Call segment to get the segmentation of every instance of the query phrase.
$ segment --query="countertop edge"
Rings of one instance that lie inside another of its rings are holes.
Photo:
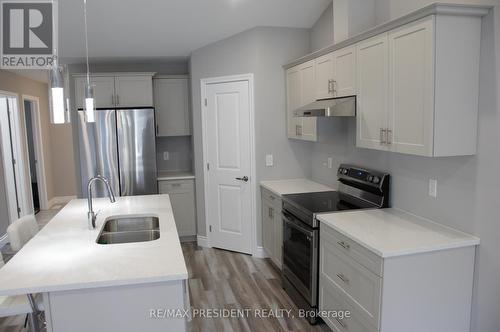
[[[295,179],[274,180],[263,180],[259,182],[259,186],[281,197],[284,195],[290,194],[294,194],[310,192],[314,192],[316,191],[304,190],[302,191],[300,190],[289,193],[283,193],[279,192],[267,183],[275,181],[277,182],[281,181],[283,182],[290,181],[300,181],[298,180],[307,181],[325,187],[325,189],[324,190],[320,190],[317,192],[330,191],[334,191],[336,190],[327,186],[308,179],[302,178],[293,178]]]
[[[74,284],[54,285],[50,285],[42,287],[25,288],[0,291],[0,296],[12,296],[28,294],[41,293],[61,292],[68,291],[74,291],[97,288],[103,288],[120,287],[158,283],[181,281],[188,279],[188,273],[186,269],[185,273],[177,274],[173,274],[168,276],[144,278],[117,280],[111,280],[90,282]]]
[[[195,179],[195,175],[187,175],[185,176],[167,176],[157,177],[157,181],[163,181],[176,180],[180,180]]]

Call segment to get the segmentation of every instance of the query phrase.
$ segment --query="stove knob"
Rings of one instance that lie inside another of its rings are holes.
[[[372,175],[368,175],[367,180],[368,182],[372,182],[373,180],[373,176]]]
[[[348,174],[348,169],[343,168],[345,169],[343,169],[343,174],[346,175]]]
[[[341,174],[342,174],[343,170],[343,169],[341,166],[338,170],[338,173]]]
[[[380,182],[380,178],[376,176],[373,177],[373,182],[374,184],[378,184]]]

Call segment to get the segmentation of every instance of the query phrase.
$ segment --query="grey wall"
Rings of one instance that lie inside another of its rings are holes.
[[[438,222],[476,235],[482,239],[478,253],[476,266],[472,331],[477,332],[498,332],[500,328],[500,285],[500,261],[498,257],[500,250],[500,197],[498,193],[500,186],[500,177],[494,175],[500,170],[500,151],[498,147],[500,140],[500,1],[496,1],[495,11],[483,19],[480,77],[479,125],[478,150],[477,156],[440,158],[427,158],[360,149],[355,148],[355,119],[321,120],[319,132],[320,142],[312,145],[312,180],[331,185],[335,183],[335,169],[327,169],[323,164],[329,156],[334,157],[334,167],[343,162],[350,162],[391,172],[392,178],[392,205]],[[377,15],[378,23],[395,18],[431,2],[422,0],[377,0]],[[437,198],[428,197],[428,182],[430,178],[438,180]],[[494,1],[467,1],[471,3],[494,3]]]
[[[333,21],[333,1],[326,9],[310,30],[310,51],[313,52],[325,47],[332,45],[334,40]]]
[[[255,109],[256,165],[257,181],[265,179],[273,179],[303,177],[311,177],[309,145],[307,143],[290,141],[286,138],[285,97],[284,72],[282,67],[288,60],[305,55],[309,49],[309,31],[305,29],[273,28],[257,28],[239,34],[232,37],[210,45],[193,52],[191,59],[191,66],[193,109],[193,132],[195,161],[198,229],[199,235],[206,235],[206,229],[203,192],[204,186],[202,156],[200,79],[205,78],[250,73],[254,73],[255,95]],[[259,244],[261,239],[260,201],[257,198],[257,231]],[[268,152],[274,155],[275,167],[265,167],[265,156]]]
[[[190,171],[193,169],[192,146],[192,141],[191,136],[178,136],[174,137],[158,137],[156,142],[157,164],[158,171]],[[164,152],[169,152],[169,160],[164,160],[163,157]]]

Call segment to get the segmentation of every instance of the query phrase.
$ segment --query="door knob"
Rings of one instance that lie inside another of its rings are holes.
[[[249,178],[246,176],[242,177],[237,177],[236,180],[245,181],[243,182],[248,182]]]

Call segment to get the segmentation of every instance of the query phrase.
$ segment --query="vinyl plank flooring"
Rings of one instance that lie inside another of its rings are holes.
[[[207,308],[207,304],[213,309],[249,309],[249,314],[243,317],[222,319],[225,323],[215,322],[195,316],[190,326],[197,327],[191,331],[212,331],[214,326],[220,331],[312,331],[331,331],[324,323],[312,327],[305,319],[299,317],[297,307],[284,291],[281,285],[281,274],[268,259],[258,259],[251,256],[213,248],[202,248],[193,243],[182,243],[184,254],[195,256],[195,260],[187,259],[188,271],[192,270],[194,274],[189,278],[194,278],[198,281],[190,280],[190,285],[191,303],[192,309]],[[291,310],[290,318],[286,315],[279,317],[264,317],[253,310],[272,310]],[[200,291],[205,292],[205,295],[200,295]],[[197,266],[188,266],[192,264],[197,264]],[[207,284],[209,288],[202,288]]]

